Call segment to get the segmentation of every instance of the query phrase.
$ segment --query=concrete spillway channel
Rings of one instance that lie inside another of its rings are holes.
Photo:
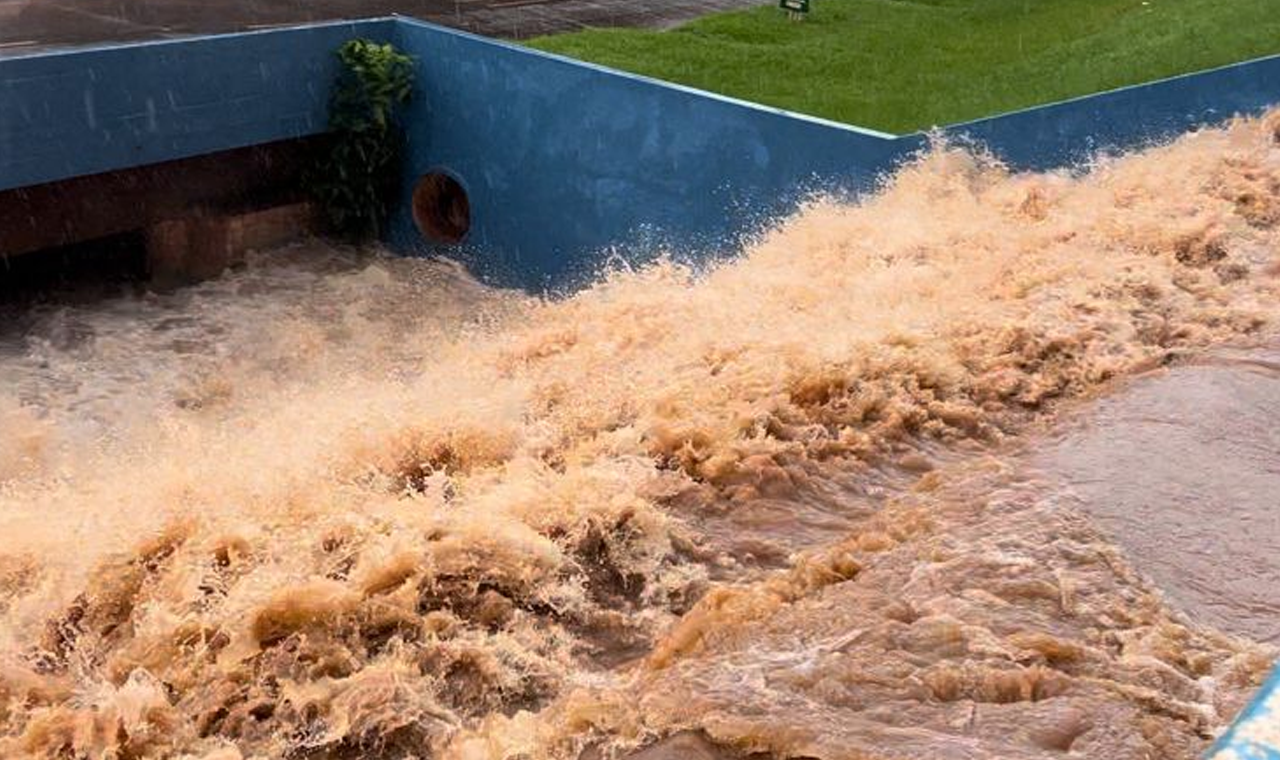
[[[602,259],[623,250],[636,262],[664,250],[695,260],[734,249],[815,192],[856,197],[927,145],[926,135],[891,135],[815,119],[627,75],[408,19],[388,18],[8,56],[0,60],[0,254],[10,267],[106,239],[141,250],[153,278],[178,282],[214,277],[254,248],[271,247],[314,229],[314,214],[300,180],[324,132],[336,47],[355,36],[392,43],[415,57],[417,89],[403,119],[408,141],[401,168],[403,179],[384,244],[405,256],[443,253],[464,263],[483,281],[538,292],[568,292],[592,276]],[[1269,58],[946,128],[944,134],[981,142],[1015,169],[1066,168],[1101,151],[1130,149],[1241,115],[1255,115],[1280,102],[1280,58]],[[1237,731],[1224,740],[1257,745],[1223,757],[1276,757],[1265,723],[1274,679]],[[0,19],[17,7],[0,1]]]

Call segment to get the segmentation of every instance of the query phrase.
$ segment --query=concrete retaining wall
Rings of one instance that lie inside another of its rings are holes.
[[[394,41],[418,60],[417,94],[405,117],[408,140],[403,193],[388,239],[405,253],[444,252],[463,259],[490,281],[536,289],[571,286],[592,275],[605,257],[643,258],[665,248],[699,257],[732,252],[744,237],[791,210],[810,191],[859,192],[925,145],[923,135],[891,136],[753,105],[592,66],[408,19],[396,18],[0,59],[0,190],[309,135],[323,130],[337,47],[352,36]],[[1280,102],[1280,56],[955,126],[944,131],[984,142],[1019,168],[1042,168],[1071,164],[1099,149],[1123,149]],[[468,194],[472,224],[461,245],[443,247],[426,240],[415,227],[409,204],[417,177],[434,169],[455,177]]]
[[[326,128],[329,85],[335,72],[334,48],[353,36],[388,39],[396,22],[381,20],[85,49],[0,59],[0,190],[60,180],[314,134]]]
[[[639,258],[663,245],[702,252],[730,245],[737,235],[791,209],[806,190],[825,188],[866,189],[877,174],[901,155],[902,147],[892,136],[798,116],[616,72],[405,19],[397,29],[398,44],[418,58],[418,92],[406,118],[409,129],[405,198],[419,175],[440,168],[456,177],[468,191],[474,223],[463,254],[477,271],[497,281],[529,287],[570,285],[596,267],[602,251]],[[392,243],[405,250],[427,251],[433,248],[417,234],[406,205],[393,224]]]
[[[396,248],[415,253],[442,251],[461,258],[490,281],[534,289],[572,287],[594,273],[607,259],[639,260],[664,249],[701,258],[734,251],[743,238],[793,209],[811,191],[861,192],[928,143],[924,134],[894,136],[805,117],[614,71],[402,18],[396,28],[395,41],[419,59],[419,91],[408,115],[409,148],[405,169],[404,200],[389,237]],[[942,132],[982,143],[1018,169],[1041,169],[1074,164],[1101,150],[1127,149],[1280,103],[1280,57],[1274,57],[944,128]],[[439,247],[417,234],[408,205],[415,179],[428,171],[443,171],[458,180],[468,193],[474,223],[462,246]]]
[[[315,134],[323,130],[337,46],[355,36],[394,42],[418,58],[417,96],[406,114],[406,182],[388,242],[405,253],[441,251],[463,258],[491,281],[537,289],[563,287],[588,278],[613,251],[642,256],[664,247],[703,256],[731,251],[741,238],[789,211],[810,191],[859,193],[926,143],[921,134],[896,137],[774,110],[616,72],[406,19],[385,19],[0,59],[0,192]],[[1040,169],[1073,164],[1100,150],[1119,151],[1280,103],[1280,56],[949,127],[944,132],[982,142],[1017,168]],[[459,181],[469,196],[472,230],[460,246],[436,247],[418,233],[409,207],[417,176],[439,170]],[[1237,729],[1223,743],[1249,740],[1247,729]],[[161,227],[154,234],[190,234],[186,228]],[[1256,706],[1242,725],[1262,714]]]
[[[946,128],[947,134],[966,137],[986,145],[1016,168],[1038,170],[1074,165],[1100,152],[1114,152],[1170,139],[1197,127],[1219,123],[1235,115],[1254,115],[1280,102],[1280,55],[1257,60],[1033,108]]]

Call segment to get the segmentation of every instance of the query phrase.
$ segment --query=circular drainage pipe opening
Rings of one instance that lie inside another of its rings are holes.
[[[469,200],[463,187],[457,180],[443,172],[431,172],[422,176],[415,188],[412,200],[413,216],[420,233],[436,243],[453,244],[461,243],[469,231],[471,222]]]

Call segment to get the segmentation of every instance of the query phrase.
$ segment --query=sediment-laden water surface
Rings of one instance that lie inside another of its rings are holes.
[[[1178,607],[1223,630],[1274,644],[1280,643],[1280,511],[1275,508],[1280,489],[1280,357],[1275,344],[1245,350],[1225,349],[1200,353],[1170,369],[1151,373],[1059,426],[1048,440],[1038,439],[1031,469],[1057,482],[1073,507],[1090,515]]]
[[[729,262],[699,273],[669,262],[609,275],[576,297],[545,301],[482,287],[454,266],[305,246],[256,258],[245,270],[183,292],[32,309],[0,332],[0,755],[13,757],[172,758],[552,758],[753,754],[824,758],[1193,758],[1230,719],[1274,661],[1275,564],[1241,573],[1213,542],[1227,534],[1275,547],[1277,521],[1251,484],[1271,484],[1272,426],[1236,424],[1217,429],[1243,457],[1205,472],[1200,502],[1172,477],[1129,477],[1108,468],[1124,457],[1142,469],[1142,436],[1123,421],[1146,401],[1172,416],[1159,382],[1208,387],[1187,372],[1208,356],[1235,356],[1264,373],[1280,307],[1280,117],[1271,114],[1068,174],[1016,175],[967,152],[940,146],[902,170],[861,205],[814,204]],[[1170,511],[1146,494],[1170,485]]]

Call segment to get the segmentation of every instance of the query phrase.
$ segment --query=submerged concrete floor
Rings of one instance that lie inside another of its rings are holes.
[[[767,0],[529,0],[0,0],[0,54],[13,54],[44,47],[169,37],[198,33],[214,33],[335,19],[350,19],[402,14],[494,37],[519,38],[596,26],[636,26],[664,28],[716,11],[762,4]]]

